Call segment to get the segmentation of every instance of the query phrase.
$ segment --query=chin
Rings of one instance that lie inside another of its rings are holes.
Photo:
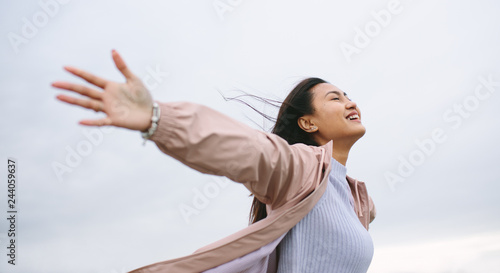
[[[355,140],[357,140],[364,136],[366,132],[366,128],[364,126],[360,126],[362,127],[360,128],[353,133],[353,135],[357,137],[357,139]]]

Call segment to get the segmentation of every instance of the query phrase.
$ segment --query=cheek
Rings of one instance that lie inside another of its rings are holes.
[[[327,109],[326,108],[322,116],[322,119],[328,123],[338,123],[342,122],[343,114],[344,113],[335,108],[331,107]]]
[[[325,102],[318,108],[321,112],[321,115],[319,116],[319,120],[317,120],[326,130],[330,131],[334,131],[337,127],[341,127],[345,126],[344,115],[345,111],[344,110],[343,105],[333,102]]]
[[[342,134],[343,131],[345,131],[347,123],[346,125],[346,123],[342,118],[337,115],[333,115],[331,116],[330,116],[326,123],[326,128],[329,134]]]

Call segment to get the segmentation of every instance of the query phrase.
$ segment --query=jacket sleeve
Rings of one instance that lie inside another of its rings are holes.
[[[262,202],[269,205],[274,209],[301,193],[308,193],[314,189],[317,169],[311,168],[302,168],[301,166],[311,166],[311,162],[320,161],[322,155],[321,148],[302,144],[289,145],[287,141],[275,134],[254,129],[245,124],[204,105],[190,102],[158,102],[161,109],[161,114],[157,130],[150,138],[158,147],[163,152],[195,170],[208,174],[225,176],[234,181],[242,183],[246,187]]]

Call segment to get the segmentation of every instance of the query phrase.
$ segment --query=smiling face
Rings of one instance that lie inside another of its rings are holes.
[[[335,86],[329,83],[320,83],[315,86],[309,91],[313,93],[313,98],[312,105],[315,110],[313,114],[301,116],[297,121],[300,127],[307,132],[312,133],[315,140],[321,145],[325,144],[331,140],[337,143],[345,143],[345,145],[351,145],[364,135],[366,130],[361,121],[361,113],[355,102],[351,101],[344,92]],[[348,118],[352,115],[354,119]]]

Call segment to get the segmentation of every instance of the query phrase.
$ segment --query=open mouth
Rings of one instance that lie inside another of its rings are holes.
[[[348,116],[347,119],[351,120],[355,119],[359,119],[359,116],[356,114],[350,116]]]
[[[351,120],[358,121],[360,121],[359,115],[358,114],[354,114],[349,116],[345,119]]]

